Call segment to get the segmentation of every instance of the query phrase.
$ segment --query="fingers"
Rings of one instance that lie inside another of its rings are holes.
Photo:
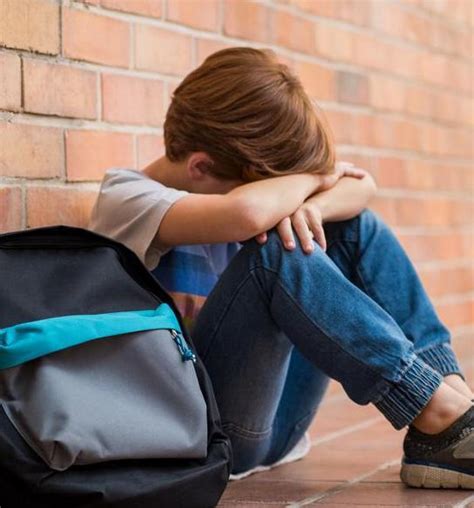
[[[294,249],[296,245],[293,233],[290,217],[286,217],[280,221],[277,226],[277,230],[283,244],[286,249],[290,250]]]
[[[335,169],[340,172],[342,176],[349,176],[357,178],[363,178],[367,173],[367,171],[361,168],[357,167],[353,163],[346,161],[337,161],[335,165]]]
[[[347,161],[336,161],[335,166],[337,168],[353,167],[354,165],[354,163]]]
[[[314,250],[313,239],[313,232],[309,228],[305,216],[302,212],[296,211],[292,216],[292,222],[303,249],[306,253],[310,253]]]
[[[314,251],[314,240],[318,243],[325,252],[327,248],[325,235],[321,219],[313,209],[305,210],[298,210],[290,217],[286,217],[279,222],[276,227],[277,231],[284,246],[288,250],[293,250],[296,246],[294,233],[295,231],[304,252],[308,254]],[[264,243],[267,239],[267,233],[256,235],[257,242]],[[262,235],[265,235],[265,240],[261,239]]]
[[[308,214],[307,219],[308,225],[314,236],[314,240],[319,244],[324,251],[326,251],[327,247],[326,239],[324,230],[321,222],[317,218],[314,214]]]
[[[362,178],[366,176],[367,172],[363,169],[354,167],[355,168],[348,168],[344,170],[344,176],[349,176],[357,178]]]
[[[265,243],[267,240],[267,233],[265,232],[263,232],[255,236],[256,241],[261,244]]]

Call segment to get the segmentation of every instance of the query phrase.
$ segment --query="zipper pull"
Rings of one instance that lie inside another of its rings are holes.
[[[181,354],[183,361],[191,360],[196,363],[196,356],[192,351],[187,345],[181,333],[174,329],[170,329],[170,331],[174,341],[175,341]]]

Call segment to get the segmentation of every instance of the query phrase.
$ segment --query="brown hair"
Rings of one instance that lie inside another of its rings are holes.
[[[226,179],[241,179],[248,181],[286,174],[307,172],[326,173],[334,171],[335,151],[331,131],[321,111],[317,112],[316,107],[306,93],[298,77],[284,64],[278,62],[276,55],[271,49],[256,49],[248,47],[232,47],[217,51],[206,58],[202,64],[185,77],[174,91],[164,124],[165,155],[173,162],[184,160],[191,152],[204,151],[211,157],[214,163],[209,170],[212,175]]]

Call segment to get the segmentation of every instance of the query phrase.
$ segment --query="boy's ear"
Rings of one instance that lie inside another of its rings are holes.
[[[209,173],[209,169],[213,166],[213,162],[209,155],[204,152],[193,152],[189,157],[187,163],[187,168],[191,178],[196,179],[202,179]]]

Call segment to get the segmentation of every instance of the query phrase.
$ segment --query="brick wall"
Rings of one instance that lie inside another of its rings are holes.
[[[227,46],[246,45],[271,47],[297,71],[310,95],[317,100],[329,118],[338,144],[338,156],[368,169],[378,181],[379,192],[370,205],[388,221],[412,257],[442,317],[458,337],[473,335],[473,248],[472,225],[473,208],[472,127],[473,123],[472,72],[473,12],[470,0],[264,0],[257,2],[242,0],[0,0],[0,232],[55,223],[85,225],[103,170],[114,165],[141,168],[162,154],[162,125],[170,94],[182,77],[201,62],[209,53]]]

